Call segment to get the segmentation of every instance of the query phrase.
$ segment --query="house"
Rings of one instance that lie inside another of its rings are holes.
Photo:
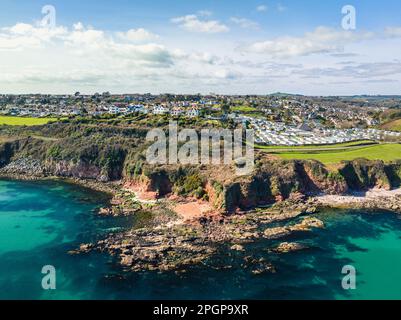
[[[158,115],[166,114],[169,113],[169,109],[167,107],[160,105],[158,105],[153,108],[153,114]]]
[[[124,114],[128,114],[129,113],[128,108],[124,107],[120,107],[119,110],[120,113]]]
[[[120,108],[116,107],[118,106],[112,105],[108,107],[108,112],[111,114],[116,114],[120,113]]]
[[[193,107],[189,109],[188,109],[186,113],[187,116],[192,118],[194,117],[198,117],[199,115],[199,109],[198,109],[194,107]]]
[[[143,105],[131,105],[129,106],[128,107],[128,112],[134,112],[145,113],[145,109]]]
[[[182,108],[178,107],[174,107],[173,109],[172,107],[171,114],[173,116],[180,116],[184,114],[185,112]]]

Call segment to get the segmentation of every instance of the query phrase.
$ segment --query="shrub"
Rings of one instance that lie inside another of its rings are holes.
[[[62,159],[61,152],[61,147],[58,145],[53,145],[48,149],[47,156],[54,160],[60,160]]]

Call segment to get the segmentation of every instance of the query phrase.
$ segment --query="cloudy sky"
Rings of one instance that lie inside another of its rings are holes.
[[[192,93],[265,94],[279,91],[312,95],[392,94],[401,94],[401,4],[399,0],[324,1],[316,0],[259,0],[154,0],[150,1],[120,0],[107,1],[99,0],[0,0],[0,93],[71,93],[78,91],[85,93],[108,91],[115,93]],[[343,18],[342,7],[351,3],[356,9],[356,29],[344,30],[342,23]],[[55,20],[48,10],[42,13],[44,5],[52,5],[55,9]]]

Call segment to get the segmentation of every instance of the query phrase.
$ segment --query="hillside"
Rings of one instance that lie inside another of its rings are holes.
[[[382,125],[381,128],[381,129],[395,131],[401,131],[401,119],[396,119],[398,120],[393,120]]]
[[[284,200],[301,194],[310,195],[319,193],[336,194],[344,194],[351,190],[361,191],[376,187],[383,188],[388,190],[400,187],[401,181],[401,160],[385,162],[377,160],[358,159],[351,161],[341,161],[335,166],[327,166],[315,160],[288,160],[274,159],[262,152],[256,154],[254,171],[249,176],[235,176],[233,166],[167,165],[150,165],[146,163],[144,153],[147,146],[144,140],[147,132],[146,128],[134,126],[128,127],[60,123],[31,128],[27,132],[25,128],[1,128],[0,133],[4,138],[0,144],[0,174],[5,175],[32,177],[54,176],[81,179],[89,179],[101,182],[117,181],[158,198],[171,194],[186,197],[192,197],[208,201],[214,208],[227,212],[249,208]]]

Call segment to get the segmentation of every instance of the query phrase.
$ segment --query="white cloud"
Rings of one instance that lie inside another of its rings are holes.
[[[391,37],[401,37],[401,27],[387,27],[385,30],[385,35]]]
[[[118,32],[117,35],[119,37],[123,40],[134,42],[141,42],[157,40],[159,37],[158,35],[154,34],[143,28],[140,28],[136,29],[131,29],[126,32]]]
[[[185,15],[187,16],[178,17],[171,19],[171,22],[177,24],[184,29],[191,32],[208,33],[215,33],[228,32],[229,28],[225,25],[216,20],[203,20],[199,19],[197,15]]]
[[[73,24],[73,29],[77,31],[80,31],[84,29],[84,27],[82,23],[80,22]]]
[[[149,34],[144,29],[132,30],[122,33],[116,33],[117,37],[102,30],[91,29],[84,27],[81,23],[77,23],[70,29],[63,27],[52,29],[25,24],[18,24],[9,28],[0,29],[0,66],[3,71],[0,77],[3,80],[17,79],[21,81],[25,80],[30,82],[34,80],[46,82],[56,79],[63,79],[68,82],[75,81],[79,79],[95,79],[97,75],[101,78],[106,74],[110,78],[116,77],[120,73],[127,73],[128,67],[132,69],[128,73],[146,73],[153,69],[167,69],[174,65],[173,53],[162,45],[153,43],[136,44],[119,40],[122,35],[131,40],[144,40]],[[18,55],[25,64],[21,64],[14,55]]]
[[[294,74],[299,74],[308,77],[322,77],[320,76],[330,77],[361,78],[367,79],[372,78],[378,77],[400,75],[401,73],[401,63],[396,61],[391,62],[376,62],[356,63],[352,65],[347,65],[340,68],[327,67],[325,68],[307,68],[302,70],[298,70],[294,71]]]
[[[259,12],[264,12],[268,10],[268,7],[265,5],[261,5],[257,6],[256,10]]]
[[[13,49],[19,51],[26,48],[38,49],[40,48],[48,50],[62,47],[66,54],[83,56],[84,55],[104,56],[102,58],[112,58],[113,56],[141,62],[146,61],[146,64],[153,62],[158,66],[162,63],[167,63],[170,58],[170,53],[164,46],[152,43],[137,44],[131,43],[127,43],[126,40],[133,42],[143,42],[146,40],[156,39],[156,36],[142,28],[129,30],[126,32],[117,32],[115,39],[112,34],[108,34],[104,31],[85,27],[82,23],[78,23],[74,24],[72,30],[64,27],[53,28],[41,27],[20,23],[8,28],[4,28],[0,30],[0,50],[8,49],[9,50]]]
[[[198,90],[202,86],[221,85],[239,78],[241,67],[226,62],[224,58],[211,53],[194,51],[188,52],[178,49],[170,49],[153,41],[158,38],[143,28],[117,32],[110,32],[85,26],[81,23],[76,23],[69,28],[63,27],[52,30],[44,27],[27,24],[17,24],[11,27],[0,29],[0,83],[4,91],[13,90],[20,92],[65,92],[77,90],[89,92],[108,90],[137,92],[154,90],[167,91]]]
[[[242,28],[249,29],[257,29],[259,28],[259,24],[256,22],[249,19],[237,17],[232,17],[231,16],[230,21],[238,25]]]
[[[257,93],[284,91],[319,93],[326,89],[331,94],[336,94],[336,88],[347,81],[353,84],[344,87],[352,93],[381,87],[386,93],[396,89],[401,76],[400,61],[396,61],[399,43],[388,39],[397,35],[396,28],[378,34],[373,38],[371,33],[351,32],[321,27],[300,36],[284,36],[252,44],[246,47],[247,53],[235,51],[237,40],[233,41],[228,37],[222,38],[209,37],[198,42],[195,34],[185,35],[186,39],[163,38],[163,44],[159,43],[157,36],[143,28],[114,32],[92,28],[79,22],[69,27],[61,26],[51,29],[36,25],[20,23],[6,28],[0,28],[0,85],[3,92],[37,92],[62,93],[79,91],[89,93],[98,91],[127,92],[173,92],[188,93],[192,92]],[[270,58],[291,57],[290,61],[276,61]],[[199,12],[195,19],[204,22],[211,19],[200,17]],[[372,37],[375,42],[358,42]],[[236,24],[248,22],[237,17]],[[351,54],[343,50],[349,44]],[[316,53],[328,54],[304,57]],[[318,79],[315,86],[310,79]],[[348,62],[351,55],[354,63]],[[188,38],[193,39],[188,46]],[[189,20],[183,19],[179,24]]]
[[[231,70],[223,69],[219,69],[214,72],[214,76],[217,78],[222,79],[234,79],[239,78],[243,75],[239,72],[236,72]]]
[[[349,31],[332,29],[333,28],[319,27],[312,32],[307,32],[303,37],[293,37],[287,36],[265,41],[253,43],[245,49],[245,51],[264,54],[274,57],[280,58],[284,58],[311,55],[309,54],[326,53],[339,52],[343,51],[345,45],[372,38],[373,34],[368,32],[362,33],[357,33]]]
[[[0,50],[22,50],[26,48],[33,47],[39,47],[45,43],[50,41],[58,37],[65,36],[68,30],[63,27],[50,28],[42,27],[36,27],[32,25],[23,23],[18,23],[11,27],[4,28],[0,29]]]
[[[100,30],[92,29],[88,29],[83,28],[79,29],[75,29],[63,36],[61,40],[64,40],[64,44],[74,48],[80,49],[85,47],[86,48],[91,48],[98,49],[103,47],[108,40],[104,32]]]

